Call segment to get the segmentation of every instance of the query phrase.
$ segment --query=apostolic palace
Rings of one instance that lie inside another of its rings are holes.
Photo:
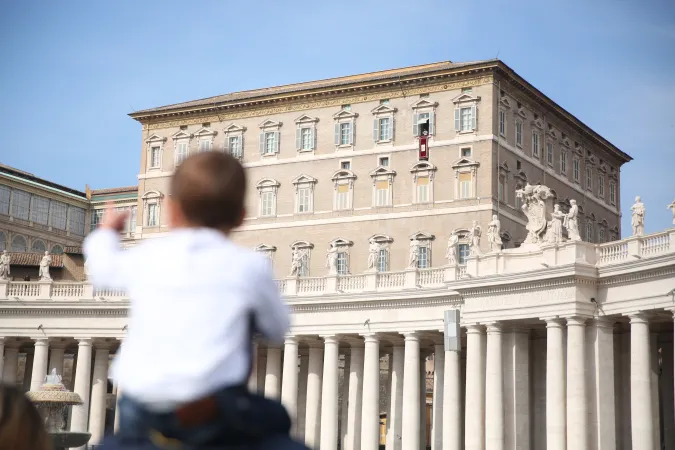
[[[97,289],[88,282],[81,246],[85,235],[99,223],[105,201],[132,211],[122,239],[126,247],[168,232],[164,203],[173,171],[191,152],[226,151],[240,159],[248,171],[247,218],[233,239],[266,255],[275,269],[280,292],[292,311],[292,328],[281,348],[259,341],[250,387],[284,402],[293,420],[293,433],[314,449],[329,450],[526,450],[675,450],[674,372],[675,228],[644,235],[645,219],[675,213],[675,203],[647,211],[637,192],[630,195],[631,204],[621,205],[621,167],[632,158],[603,138],[498,60],[459,63],[446,62],[233,93],[135,112],[129,116],[141,125],[138,186],[84,191],[61,186],[14,168],[0,165],[0,373],[2,381],[35,391],[53,368],[84,401],[67,418],[71,431],[90,431],[92,445],[116,427],[116,397],[125,390],[108,379],[108,365],[126,335],[129,302],[125,292]],[[621,230],[621,214],[631,217],[631,230]]]

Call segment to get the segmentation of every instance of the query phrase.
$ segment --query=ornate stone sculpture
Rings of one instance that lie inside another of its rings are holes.
[[[56,368],[52,368],[51,374],[46,375],[45,378],[45,383],[48,384],[56,385],[57,384],[61,384],[62,380],[61,376],[57,374]]]
[[[418,268],[420,242],[417,238],[413,238],[410,243],[410,253],[408,267],[409,269]]]
[[[563,224],[566,228],[568,233],[568,238],[572,241],[581,241],[581,237],[580,237],[577,218],[578,218],[578,207],[576,201],[572,199],[570,202],[571,206],[568,212],[565,216]]]
[[[554,205],[554,210],[551,214],[551,219],[548,232],[547,233],[547,242],[555,244],[563,242],[563,237],[562,233],[563,227],[563,222],[567,216],[561,212],[559,203]]]
[[[457,264],[457,253],[459,240],[459,236],[454,233],[450,235],[446,252],[446,257],[449,265],[453,265]]]
[[[329,270],[329,275],[337,275],[337,269],[338,249],[335,244],[331,244],[327,252],[326,259],[327,257],[326,266]]]
[[[307,261],[306,255],[307,256],[306,252],[296,247],[292,251],[292,260],[291,267],[290,276],[296,276],[296,277],[305,272]]]
[[[482,229],[475,220],[472,222],[472,226],[469,232],[469,245],[470,255],[472,256],[481,255],[480,246],[480,240],[482,232]]]
[[[675,226],[675,199],[667,208],[671,210],[673,217],[672,222]]]
[[[369,242],[369,251],[367,265],[369,271],[377,271],[379,266],[379,261],[381,246],[375,240],[371,239]]]
[[[547,225],[547,216],[553,211],[552,202],[553,194],[548,187],[541,185],[533,186],[528,183],[524,188],[516,191],[516,196],[522,199],[522,206],[521,208],[527,217],[528,221],[527,228],[528,234],[524,242],[526,244],[541,244],[545,242],[545,236]]]
[[[490,252],[499,252],[502,248],[502,240],[500,234],[500,222],[497,215],[492,215],[492,221],[488,224],[487,235]]]
[[[39,267],[39,273],[40,281],[52,281],[49,271],[50,265],[52,261],[51,257],[48,251],[45,251],[44,257],[41,259]]]
[[[633,232],[633,236],[643,236],[644,232],[645,207],[641,200],[640,196],[636,196],[634,205],[631,207],[632,215],[632,221],[631,221]]]
[[[10,265],[11,259],[9,255],[5,249],[0,257],[0,280],[8,280],[10,273]]]

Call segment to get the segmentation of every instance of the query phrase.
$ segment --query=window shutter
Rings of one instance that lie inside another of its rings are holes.
[[[296,150],[300,150],[302,147],[302,128],[298,128],[300,127],[296,128]]]
[[[350,125],[351,132],[349,137],[350,141],[349,139],[350,146],[354,144],[355,136],[355,129],[356,123],[353,119]]]
[[[340,123],[338,122],[336,122],[334,128],[334,143],[335,145],[339,145],[340,143]]]
[[[429,134],[431,135],[435,135],[435,114],[433,111],[429,113]]]
[[[419,119],[419,115],[416,113],[414,113],[413,118],[413,136],[415,137],[419,136],[419,125],[418,123]]]
[[[265,154],[265,133],[263,132],[260,133],[259,144],[260,150],[260,154],[263,155]]]
[[[471,107],[472,124],[472,128],[473,130],[477,130],[477,108],[475,104]]]
[[[280,149],[280,132],[278,131],[276,132],[275,133],[275,144],[276,150],[275,148],[276,153],[279,153]]]
[[[392,115],[390,120],[391,122],[390,134],[389,139],[393,141],[395,138],[395,117],[393,116]]]
[[[314,151],[317,147],[316,136],[316,129],[317,128],[313,127],[310,129],[311,141],[311,147]]]
[[[379,135],[379,120],[376,118],[375,117],[373,124],[373,139],[376,143],[378,141]]]
[[[225,153],[230,153],[229,148],[229,140],[230,138],[226,135],[224,139],[224,148],[223,148]]]
[[[454,111],[454,115],[455,129],[457,132],[461,131],[460,116],[460,108],[456,108]]]

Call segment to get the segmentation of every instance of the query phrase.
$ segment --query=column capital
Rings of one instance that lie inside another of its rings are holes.
[[[616,324],[616,321],[612,319],[604,317],[598,317],[593,320],[592,325],[598,328],[609,329],[614,329]]]
[[[627,314],[630,320],[630,324],[636,323],[649,324],[649,316],[645,312],[639,311],[641,312],[636,312]]]
[[[286,335],[284,341],[284,345],[298,345],[299,343],[299,339],[297,336],[291,335]]]
[[[576,316],[565,317],[567,324],[567,326],[570,327],[576,326],[583,327],[585,326],[587,319],[586,317]]]
[[[501,334],[504,330],[503,324],[500,322],[495,321],[497,322],[491,322],[486,324],[487,334]]]
[[[39,346],[49,346],[49,338],[45,337],[41,337],[39,338],[33,338],[35,341],[34,346],[38,347]]]
[[[416,331],[411,331],[413,332],[407,332],[401,333],[404,337],[404,341],[419,341],[420,339],[420,333]]]
[[[468,334],[484,334],[485,332],[485,326],[480,324],[471,324],[465,326],[467,335]]]
[[[379,343],[380,339],[377,333],[369,333],[365,334],[362,334],[362,335],[364,339],[364,343]]]
[[[556,316],[557,317],[551,317],[541,318],[542,321],[543,319],[546,323],[546,327],[549,328],[563,328],[565,324],[565,323],[564,319],[560,318]]]
[[[329,335],[321,335],[320,337],[323,339],[324,345],[331,344],[339,344],[340,340],[338,335],[336,334],[333,334]]]
[[[81,339],[77,339],[78,343],[78,346],[86,346],[91,347],[93,344],[93,339],[91,338],[79,338]]]

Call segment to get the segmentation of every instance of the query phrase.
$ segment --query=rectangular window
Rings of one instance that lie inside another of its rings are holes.
[[[129,227],[130,232],[134,234],[137,224],[137,206],[132,206],[130,210]]]
[[[425,246],[419,246],[418,268],[423,269],[430,267],[430,261],[429,248]]]
[[[386,141],[391,140],[391,118],[379,118],[379,132],[378,141]]]
[[[15,218],[27,221],[29,220],[30,207],[30,203],[31,195],[26,192],[18,190],[13,190],[12,211],[11,215]]]
[[[384,167],[388,167],[389,165],[389,157],[380,157],[379,160],[379,165]]]
[[[387,249],[380,249],[379,251],[378,266],[378,271],[381,272],[387,272],[389,269],[389,253]]]
[[[339,145],[350,145],[352,142],[352,126],[351,122],[341,122],[339,125]]]
[[[505,126],[506,116],[505,111],[501,110],[499,112],[499,134],[502,136],[506,136],[506,131]]]
[[[9,209],[11,193],[11,189],[5,186],[0,186],[0,214],[9,215]]]
[[[242,147],[241,136],[230,136],[228,139],[228,145],[229,153],[233,156],[239,159],[242,158],[243,154]]]
[[[472,177],[471,173],[459,173],[460,194],[460,198],[470,198],[472,194]]]
[[[200,140],[199,143],[199,151],[202,152],[208,151],[211,150],[211,141],[209,140]]]
[[[574,158],[573,163],[573,180],[578,183],[579,183],[580,179],[580,160],[576,158]]]
[[[465,265],[470,253],[470,249],[468,244],[459,244],[458,249],[458,264],[461,265]]]
[[[549,142],[548,144],[547,142],[547,163],[552,166],[553,164],[553,144]]]
[[[177,144],[176,149],[176,165],[180,164],[183,161],[187,158],[189,154],[188,143],[186,142],[181,142]]]
[[[273,215],[274,198],[275,194],[271,190],[266,192],[262,192],[261,197],[261,216],[269,216]]]
[[[470,158],[472,155],[472,149],[469,147],[465,148],[462,148],[461,151],[461,157],[468,158]]]
[[[32,202],[31,215],[31,221],[38,224],[44,225],[48,225],[49,209],[49,199],[43,197],[37,196],[33,196]]]
[[[429,202],[429,177],[418,177],[417,180],[417,203],[425,203]]]
[[[157,146],[158,147],[152,147],[151,150],[151,156],[150,167],[153,168],[160,168],[161,148]]]
[[[610,204],[615,205],[616,203],[616,185],[614,182],[610,181],[609,186],[609,190]]]
[[[532,137],[532,153],[533,157],[538,158],[539,158],[539,134],[535,132],[533,132]]]
[[[298,188],[297,195],[298,195],[297,202],[297,213],[303,213],[310,212],[310,208],[311,188],[308,187]]]
[[[383,180],[385,181],[376,181],[376,206],[389,206],[389,190],[390,186],[389,181]]]
[[[421,135],[420,128],[420,124],[428,122],[428,134],[431,135],[435,134],[434,114],[431,112],[425,112],[421,113],[417,113],[413,114],[413,136],[417,137]]]
[[[152,203],[148,205],[148,226],[152,227],[158,225],[158,205],[154,203]]]
[[[311,150],[314,148],[313,137],[313,132],[312,128],[308,127],[300,128],[297,135],[298,140],[297,145],[298,150]]]
[[[69,231],[77,235],[84,235],[85,219],[85,210],[80,208],[74,207],[69,207]]]
[[[560,170],[562,174],[566,174],[567,170],[567,152],[563,151],[561,153],[561,165]]]
[[[90,230],[92,231],[96,229],[97,225],[101,222],[104,212],[104,210],[102,209],[97,209],[92,211],[91,216]]]
[[[516,144],[518,147],[522,147],[522,121],[518,120],[515,122],[516,136]]]
[[[500,175],[499,179],[498,190],[498,195],[499,201],[504,202],[506,202],[505,197],[505,187],[506,189],[505,182],[505,177]]]
[[[470,107],[460,108],[460,131],[473,131],[473,113],[472,115],[473,108]]]
[[[51,211],[51,226],[56,229],[62,230],[66,230],[67,205],[63,203],[55,201],[51,201],[50,205]]]
[[[516,209],[520,211],[522,207],[522,198],[514,194],[515,202]],[[517,186],[516,189],[516,191],[522,189],[522,186]]]
[[[592,171],[591,167],[586,167],[586,187],[588,190],[592,190]]]
[[[114,209],[118,212],[122,213],[127,211],[130,209],[127,207],[117,207]],[[129,221],[127,220],[123,229],[122,230],[123,233],[127,233],[129,230]]]
[[[604,176],[602,175],[598,175],[598,193],[599,197],[604,198]]]
[[[350,170],[351,165],[350,161],[342,161],[341,164],[341,169],[346,170]]]
[[[340,275],[344,275],[348,274],[347,256],[346,252],[338,252],[337,255],[337,260],[336,264],[337,272]]]
[[[265,132],[264,135],[264,154],[272,154],[276,153],[277,148],[276,137],[276,132]]]
[[[349,184],[341,184],[337,186],[336,203],[336,210],[344,210],[349,208]]]

